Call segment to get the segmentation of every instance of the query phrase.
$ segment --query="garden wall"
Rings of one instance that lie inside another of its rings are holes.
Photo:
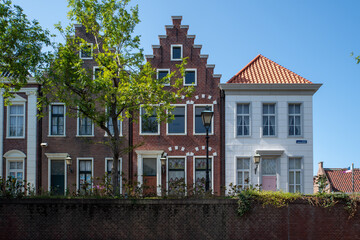
[[[328,208],[315,207],[304,201],[292,202],[288,207],[278,208],[254,204],[252,210],[241,217],[237,215],[237,201],[228,199],[186,200],[146,200],[70,199],[14,199],[12,200],[0,200],[0,239],[128,239],[145,240],[194,239],[328,239],[360,239],[360,214],[356,213],[354,217],[349,219],[349,213],[344,209],[345,205],[339,203],[332,207]]]

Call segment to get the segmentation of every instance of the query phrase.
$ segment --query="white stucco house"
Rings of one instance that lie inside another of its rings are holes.
[[[225,185],[235,184],[243,187],[261,185],[262,190],[281,190],[287,192],[313,193],[313,116],[312,97],[323,84],[315,84],[261,55],[259,55],[226,83],[219,86],[225,95]],[[254,160],[260,158],[260,162],[256,164]]]

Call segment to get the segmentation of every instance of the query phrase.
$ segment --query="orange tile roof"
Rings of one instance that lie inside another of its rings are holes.
[[[352,192],[352,173],[346,173],[344,172],[348,169],[344,169],[334,168],[336,169],[330,168],[324,168],[325,173],[330,183],[331,191],[335,192],[340,191],[348,193]],[[360,169],[354,169],[354,188],[355,192],[360,192]]]
[[[248,64],[234,76],[226,83],[256,84],[311,84],[313,83],[295,73],[289,70],[269,59],[259,54],[257,57],[256,57]]]

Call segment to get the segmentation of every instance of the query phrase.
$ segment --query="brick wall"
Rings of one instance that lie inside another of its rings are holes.
[[[277,208],[270,206],[255,205],[249,214],[239,217],[236,212],[237,208],[236,200],[97,200],[27,199],[25,200],[0,200],[0,239],[134,239],[138,240],[147,239],[238,239],[352,239],[360,239],[360,214],[356,214],[353,218],[349,219],[349,215],[344,209],[345,205],[340,203],[330,208],[322,208],[313,206],[306,202],[289,203],[289,207]]]

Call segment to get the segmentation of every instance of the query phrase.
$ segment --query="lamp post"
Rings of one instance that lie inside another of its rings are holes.
[[[208,133],[211,126],[211,122],[214,112],[210,110],[210,108],[208,105],[201,113],[202,122],[206,130],[206,174],[205,191],[208,192],[209,190],[209,152],[208,147],[209,135]]]
[[[72,163],[72,159],[69,154],[65,159],[66,160],[66,164],[70,171],[71,174],[73,171],[71,167]]]

